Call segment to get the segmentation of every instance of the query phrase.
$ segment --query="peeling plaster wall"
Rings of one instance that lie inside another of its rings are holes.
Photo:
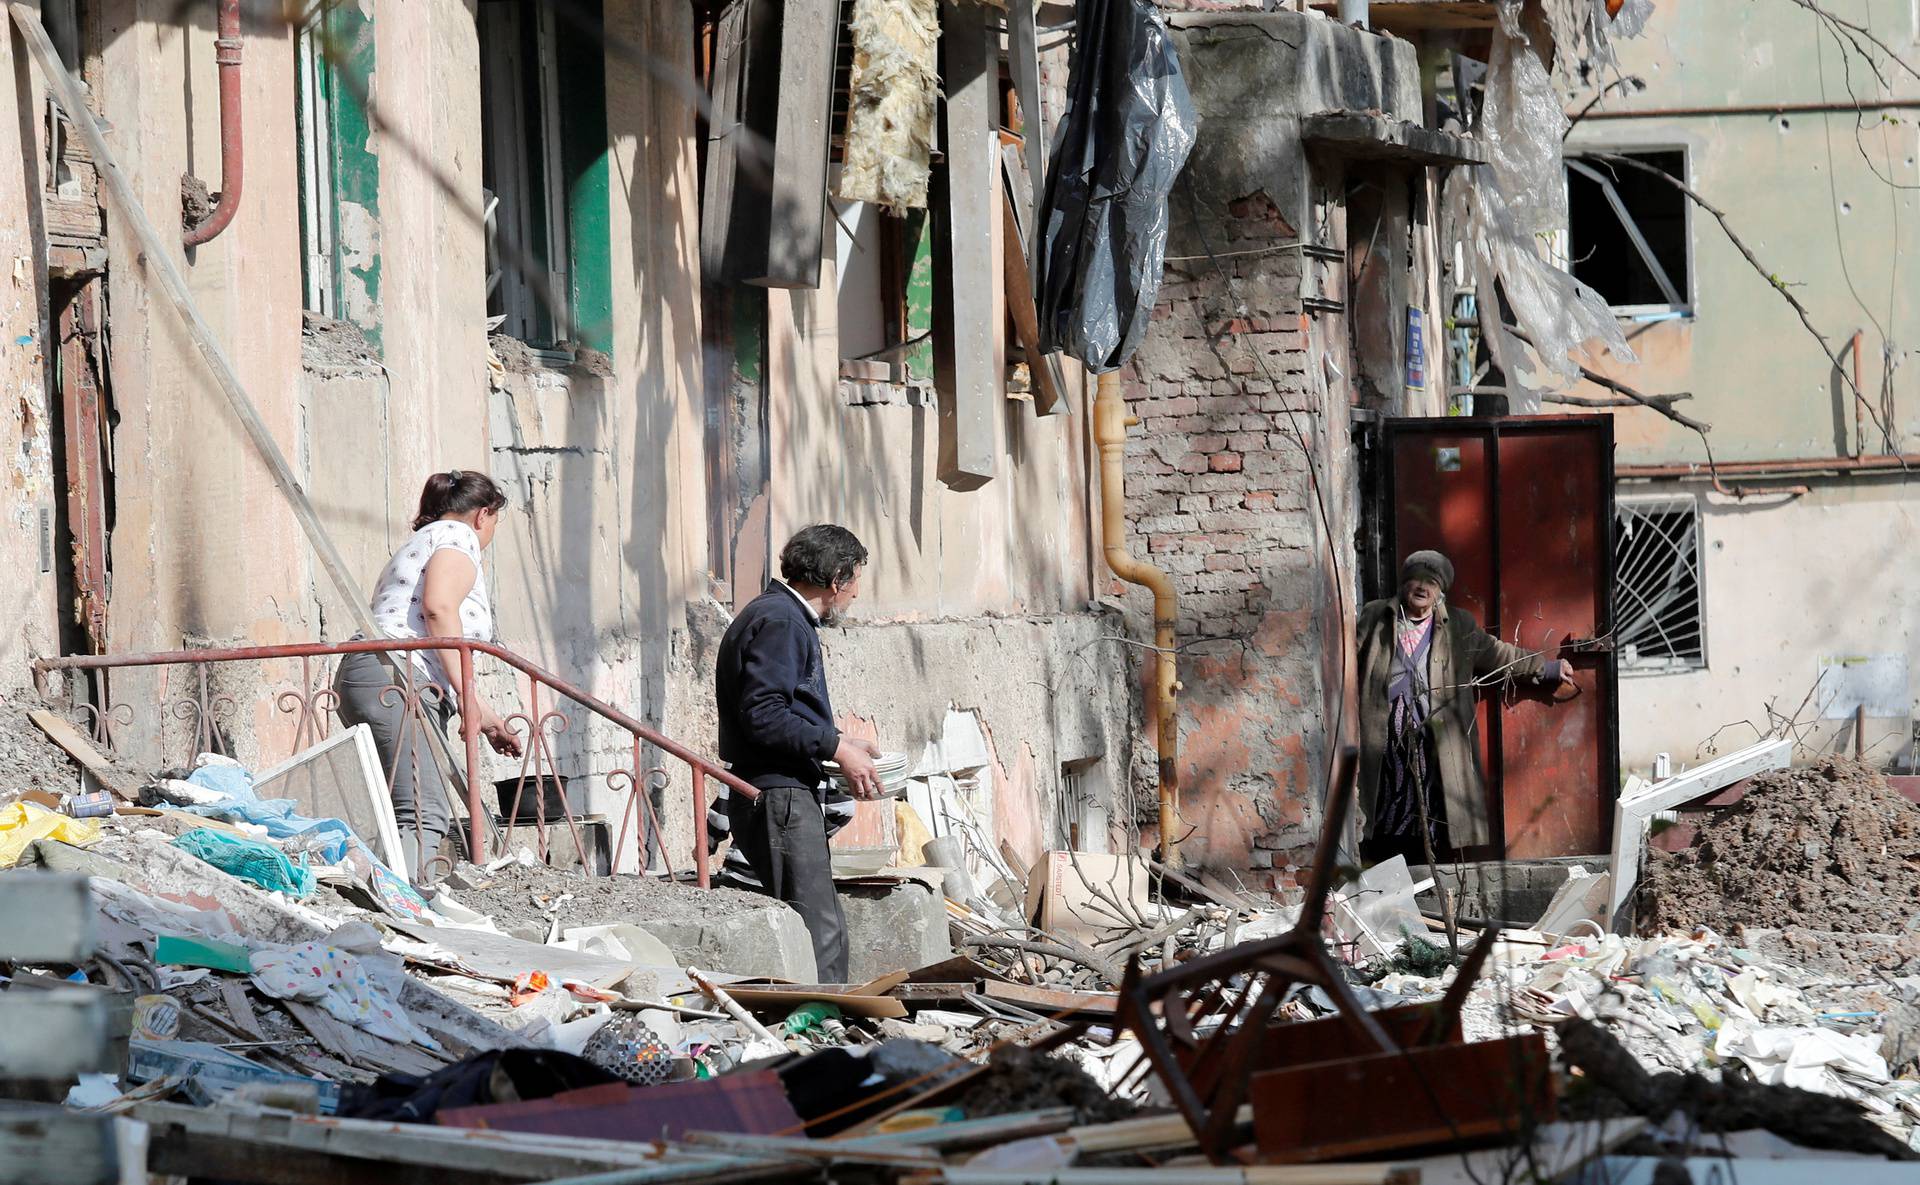
[[[1338,248],[1347,242],[1344,165],[1301,142],[1299,116],[1329,109],[1380,110],[1402,118],[1419,118],[1418,74],[1411,46],[1304,14],[1179,16],[1172,19],[1202,125],[1172,209],[1168,275],[1145,343],[1121,374],[1130,412],[1142,421],[1129,438],[1127,508],[1132,547],[1172,574],[1180,592],[1182,856],[1192,864],[1285,882],[1310,861],[1335,727],[1346,709],[1345,674],[1350,670],[1354,575],[1350,410],[1358,401],[1348,316],[1303,312],[1303,295],[1349,301],[1344,267],[1309,258],[1295,248],[1303,241]],[[1105,590],[1125,605],[1132,637],[1151,637],[1151,597],[1116,581]],[[1152,744],[1135,748],[1142,811],[1150,810]],[[1393,318],[1429,289],[1417,278],[1394,292]],[[1153,685],[1150,654],[1136,660],[1142,688]]]
[[[47,354],[58,347],[51,339],[44,278],[44,239],[38,216],[43,152],[40,114],[45,108],[35,74],[16,37],[0,45],[0,76],[9,81],[10,102],[19,116],[0,125],[0,208],[18,211],[20,216],[0,218],[0,455],[8,459],[0,487],[5,490],[0,535],[0,567],[11,574],[10,589],[0,608],[0,691],[30,683],[29,661],[56,650],[58,608],[53,574],[43,571],[40,524],[42,509],[50,515],[63,492],[55,488],[52,462]]]
[[[305,539],[191,343],[178,316],[159,294],[128,224],[109,209],[109,298],[113,399],[121,419],[113,437],[117,519],[111,542],[114,577],[110,644],[117,651],[175,648],[185,641],[276,643],[311,638],[316,627]],[[166,0],[110,0],[101,7],[105,38],[99,101],[112,126],[107,138],[138,196],[186,274],[189,288],[269,428],[289,455],[297,452],[301,374],[299,246],[295,208],[294,77],[292,33],[269,25],[250,28],[242,73],[247,189],[234,222],[219,238],[188,253],[178,245],[181,173],[192,173],[218,188],[219,124],[212,7],[185,10]],[[274,672],[223,673],[217,691],[235,696],[234,732],[245,742],[272,728],[277,714],[259,688]],[[140,672],[117,677],[114,696],[148,723],[185,685],[184,673]]]

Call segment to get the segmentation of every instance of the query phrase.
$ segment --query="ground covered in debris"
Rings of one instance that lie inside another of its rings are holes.
[[[1677,854],[1651,851],[1642,891],[1641,919],[1649,931],[1682,930],[1704,925],[1729,933],[1739,926],[1862,934],[1905,934],[1920,916],[1920,808],[1893,790],[1876,771],[1845,759],[1827,758],[1813,766],[1777,771],[1755,778],[1745,798],[1703,827],[1693,846]]]
[[[719,886],[703,891],[694,886],[639,876],[594,877],[559,871],[540,865],[510,863],[490,870],[468,864],[461,866],[449,880],[463,905],[492,917],[501,928],[511,931],[528,928],[545,930],[556,919],[562,928],[627,921],[691,922],[766,909],[767,897]]]

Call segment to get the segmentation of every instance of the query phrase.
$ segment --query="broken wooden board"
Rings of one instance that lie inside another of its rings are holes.
[[[0,1180],[13,1185],[112,1185],[122,1180],[114,1133],[114,1117],[104,1114],[86,1114],[55,1105],[0,1100]]]
[[[999,253],[990,249],[1000,222],[997,93],[997,34],[990,39],[986,8],[976,4],[942,0],[940,44],[945,92],[944,147],[946,164],[933,196],[935,303],[935,384],[939,417],[938,480],[958,492],[978,488],[995,477],[1004,382],[1001,331]]]
[[[815,1002],[833,1004],[844,1014],[872,1019],[905,1018],[909,1009],[899,1000],[888,996],[868,993],[857,987],[850,988],[839,985],[815,985],[734,983],[724,989],[736,1002],[748,1009],[786,1014],[806,1003]]]
[[[769,217],[760,230],[766,241],[766,260],[760,274],[743,277],[750,283],[768,287],[818,289],[826,214],[826,178],[840,7],[838,0],[782,0],[779,39],[778,97],[774,133]]]
[[[414,1165],[434,1170],[433,1181],[459,1180],[475,1173],[491,1180],[543,1180],[610,1169],[639,1167],[658,1162],[658,1153],[648,1144],[628,1141],[571,1138],[447,1127],[151,1103],[135,1106],[134,1117],[153,1126],[156,1149],[166,1146],[223,1158],[245,1152],[272,1157],[283,1166],[321,1155],[360,1165],[360,1178],[342,1178],[343,1185],[373,1180],[388,1181],[388,1165]],[[240,1179],[283,1181],[293,1179],[283,1175]],[[185,1171],[209,1172],[201,1161]]]
[[[37,709],[29,712],[29,719],[101,785],[123,800],[138,803],[140,796],[140,785],[137,779],[118,770],[71,723],[47,710]]]
[[[1065,405],[1063,393],[1054,383],[1054,360],[1043,352],[1036,305],[1026,258],[1020,247],[1021,237],[1010,193],[1003,191],[1003,274],[1005,279],[1007,304],[1026,360],[1034,392],[1036,414],[1045,414]]]
[[[94,953],[97,915],[85,876],[49,872],[17,871],[0,880],[0,962],[77,965]]]
[[[1010,982],[991,980],[985,983],[983,993],[987,998],[1015,1005],[1045,1015],[1071,1011],[1074,1018],[1112,1018],[1118,1012],[1118,995],[1111,993],[1087,993],[1041,988]]]

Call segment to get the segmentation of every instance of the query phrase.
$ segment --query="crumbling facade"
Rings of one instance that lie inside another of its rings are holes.
[[[1912,77],[1895,66],[1878,82],[1854,50],[1807,34],[1817,18],[1806,11],[1709,7],[1663,13],[1662,35],[1620,45],[1622,79],[1578,124],[1568,142],[1572,259],[1596,250],[1608,264],[1591,276],[1631,331],[1640,365],[1601,369],[1647,394],[1685,393],[1673,409],[1710,427],[1705,435],[1644,409],[1615,411],[1620,485],[1617,533],[1622,767],[1646,775],[1663,752],[1676,769],[1736,747],[1781,725],[1815,751],[1861,755],[1897,773],[1912,769],[1920,690],[1920,604],[1896,557],[1911,549],[1920,499],[1912,474],[1920,433],[1906,362],[1920,324],[1905,281],[1904,241],[1913,213]],[[1678,178],[1719,211],[1760,264],[1750,263],[1711,212],[1646,170],[1617,162],[1619,154]],[[1723,53],[1715,18],[1739,12],[1751,56]],[[1866,23],[1901,28],[1905,11],[1873,5]],[[1601,179],[1615,190],[1625,219],[1606,202]],[[1781,292],[1805,308],[1818,340]],[[1628,222],[1646,243],[1644,254],[1629,241]],[[1665,292],[1645,259],[1664,272]]]

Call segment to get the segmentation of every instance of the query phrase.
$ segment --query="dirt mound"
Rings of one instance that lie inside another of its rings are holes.
[[[684,921],[707,917],[717,918],[767,907],[768,897],[721,887],[707,890],[644,876],[587,877],[580,872],[511,864],[490,872],[465,864],[451,883],[457,900],[467,907],[493,916],[502,928],[528,927],[544,931],[551,914],[557,914],[562,927],[649,921]]]
[[[1706,925],[1722,932],[1748,926],[1782,929],[1790,927],[1855,934],[1901,934],[1920,919],[1920,808],[1892,789],[1877,771],[1846,759],[1830,758],[1810,767],[1770,772],[1755,779],[1746,797],[1702,828],[1693,845],[1679,854],[1651,851],[1641,898],[1640,921],[1651,931]]]

